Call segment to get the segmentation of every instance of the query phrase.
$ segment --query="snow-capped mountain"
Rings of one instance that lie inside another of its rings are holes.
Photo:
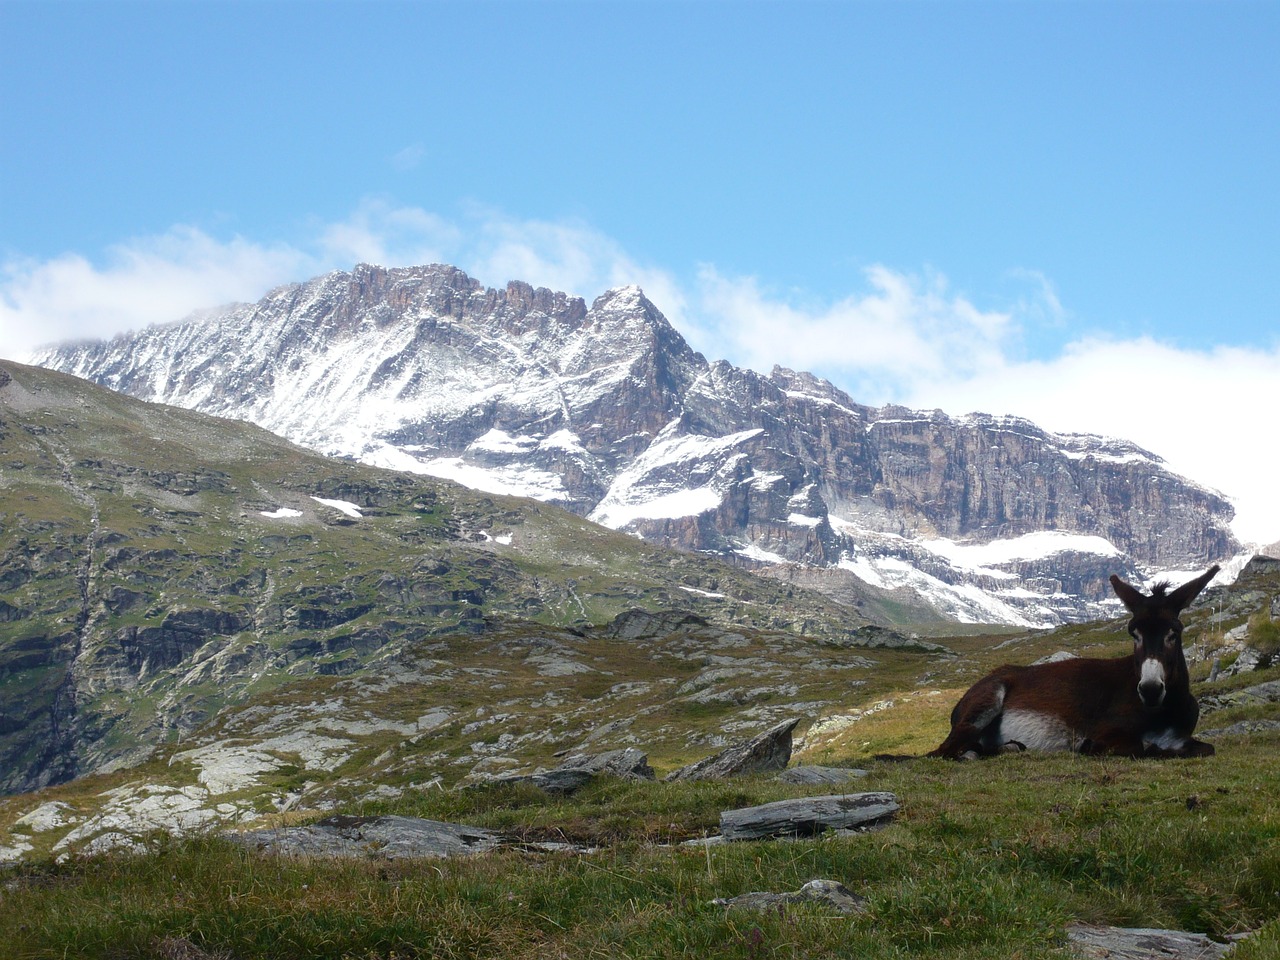
[[[1233,510],[1223,497],[1170,472],[1159,457],[1126,441],[1049,433],[1022,419],[866,407],[813,375],[776,368],[765,376],[696,354],[636,286],[609,290],[593,303],[519,282],[490,290],[451,266],[389,269],[362,265],[273,291],[256,304],[241,304],[101,342],[60,345],[41,352],[33,361],[139,397],[250,421],[324,453],[456,480],[476,488],[557,502],[599,523],[693,551],[712,551],[836,595],[865,583],[908,605],[923,600],[947,619],[1040,625],[1112,612],[1105,576],[1198,569],[1239,549],[1228,527]]]

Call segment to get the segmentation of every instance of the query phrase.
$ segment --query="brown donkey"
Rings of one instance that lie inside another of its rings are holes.
[[[950,735],[928,755],[963,760],[1010,750],[1059,750],[1138,757],[1188,757],[1213,755],[1213,746],[1192,737],[1200,709],[1189,688],[1189,678],[1181,641],[1183,625],[1178,617],[1220,570],[1216,563],[1200,576],[1169,592],[1168,583],[1155,584],[1150,597],[1113,575],[1109,582],[1132,616],[1127,626],[1134,643],[1133,654],[1111,659],[1081,658],[1028,666],[1003,666],[979,681],[965,693],[952,712]]]

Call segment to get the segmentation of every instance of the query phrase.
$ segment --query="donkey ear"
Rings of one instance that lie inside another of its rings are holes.
[[[1113,574],[1110,578],[1110,582],[1116,594],[1130,612],[1136,614],[1142,609],[1149,598],[1134,587]]]
[[[1204,588],[1220,570],[1220,566],[1214,563],[1205,573],[1181,586],[1170,594],[1168,600],[1169,605],[1179,611],[1189,606]]]

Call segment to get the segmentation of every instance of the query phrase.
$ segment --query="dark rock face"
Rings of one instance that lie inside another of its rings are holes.
[[[555,501],[592,520],[685,550],[714,552],[785,575],[788,567],[835,571],[886,592],[896,604],[909,593],[946,619],[1046,624],[1110,613],[1106,576],[1204,567],[1239,550],[1228,526],[1233,510],[1222,497],[1170,473],[1157,456],[1124,441],[1050,433],[1018,418],[866,407],[813,375],[777,368],[765,376],[696,354],[637,287],[610,290],[593,303],[519,282],[488,290],[455,268],[441,265],[392,269],[363,265],[268,293],[259,303],[98,343],[80,343],[50,350],[37,361],[137,396],[255,422],[321,452],[445,476],[487,489]],[[1012,544],[995,555],[954,546]],[[840,576],[821,581],[840,592]]]
[[[663,779],[668,781],[722,779],[749,773],[785,769],[791,757],[793,732],[799,721],[794,719],[783,722],[754,738],[734,744],[713,756],[675,771]]]

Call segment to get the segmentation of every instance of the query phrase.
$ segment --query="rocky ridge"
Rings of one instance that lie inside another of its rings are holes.
[[[813,375],[776,368],[767,376],[701,357],[635,286],[610,290],[592,302],[518,282],[490,290],[451,266],[390,268],[362,265],[273,291],[261,300],[103,342],[68,344],[42,351],[36,361],[136,396],[254,422],[320,452],[457,480],[481,490],[538,497],[610,527],[685,550],[712,553],[837,596],[870,594],[906,618],[1042,625],[1111,613],[1107,574],[1139,579],[1158,572],[1198,569],[1239,551],[1228,525],[1233,510],[1222,497],[1168,471],[1158,456],[1124,441],[1049,433],[1022,419],[867,407]]]

